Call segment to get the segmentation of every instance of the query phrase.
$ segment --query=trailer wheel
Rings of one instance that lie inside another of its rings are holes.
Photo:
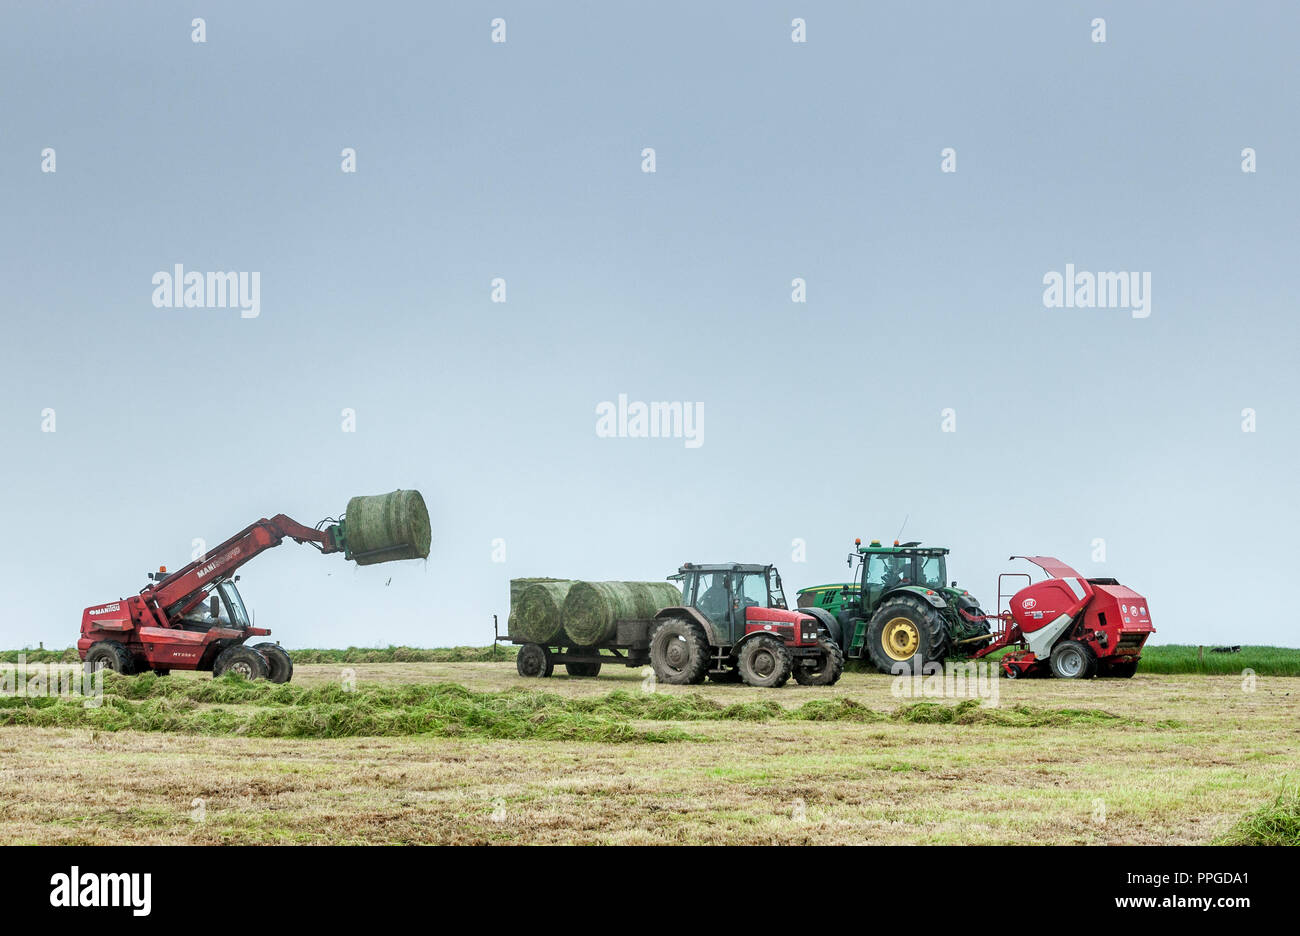
[[[117,673],[124,675],[131,675],[135,673],[135,667],[133,658],[125,646],[118,642],[109,640],[96,642],[87,651],[85,662],[93,665],[100,664]]]
[[[1050,664],[1053,675],[1059,678],[1076,679],[1090,679],[1097,673],[1097,658],[1089,646],[1078,641],[1068,640],[1060,643],[1053,650],[1050,657]]]
[[[898,595],[883,602],[872,617],[866,633],[867,650],[872,662],[880,672],[895,675],[919,674],[926,663],[942,663],[946,656],[948,641],[947,626],[941,613],[929,603],[907,595]]]
[[[570,677],[581,678],[592,678],[598,676],[603,665],[599,662],[571,662],[564,665]],[[596,649],[580,648],[569,648],[571,652],[576,649],[590,653],[596,653]]]
[[[553,674],[554,663],[549,649],[538,644],[528,643],[521,646],[516,659],[518,675],[528,678],[544,678],[549,677]]]
[[[753,638],[741,647],[738,657],[738,666],[742,679],[747,685],[763,688],[779,688],[787,682],[792,672],[792,658],[786,647],[777,638],[764,634]]]
[[[837,643],[828,638],[823,638],[820,642],[823,654],[816,667],[795,666],[793,675],[800,685],[815,686],[827,686],[835,684],[840,678],[843,672],[844,662],[843,655]]]
[[[269,669],[269,678],[272,683],[287,683],[291,680],[293,672],[293,663],[289,653],[277,644],[265,642],[254,645],[254,649],[262,653],[267,661]]]
[[[711,656],[707,639],[698,624],[679,618],[669,618],[655,628],[650,645],[650,659],[657,679],[667,684],[677,685],[698,684],[703,682],[710,666]]]
[[[266,679],[269,674],[269,665],[265,656],[255,648],[241,644],[226,648],[216,657],[213,667],[214,678],[218,678],[229,672],[235,673],[248,680]]]

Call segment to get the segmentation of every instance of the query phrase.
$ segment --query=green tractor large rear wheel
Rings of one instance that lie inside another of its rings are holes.
[[[947,624],[939,610],[921,599],[908,595],[898,595],[883,602],[871,619],[866,636],[867,650],[872,663],[883,673],[896,674],[920,674],[924,665],[930,663],[942,664],[947,654],[949,642]]]

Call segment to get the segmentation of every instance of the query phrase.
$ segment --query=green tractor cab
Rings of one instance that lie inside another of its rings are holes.
[[[990,639],[989,627],[977,599],[947,580],[947,548],[923,546],[917,541],[883,547],[877,540],[864,547],[858,539],[848,561],[851,569],[856,565],[854,582],[814,586],[798,591],[798,610],[818,617],[839,643],[846,659],[868,659],[883,673],[920,673],[927,663],[941,663],[950,656],[968,656]]]

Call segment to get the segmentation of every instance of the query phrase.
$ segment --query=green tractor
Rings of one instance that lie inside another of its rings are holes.
[[[808,587],[798,592],[798,611],[816,616],[840,645],[845,659],[867,659],[884,673],[921,673],[925,664],[941,663],[950,656],[969,656],[991,637],[985,614],[974,597],[947,580],[946,547],[923,547],[918,541],[883,547],[878,540],[865,547],[856,539],[856,551],[849,556],[850,569],[856,564],[855,582]]]

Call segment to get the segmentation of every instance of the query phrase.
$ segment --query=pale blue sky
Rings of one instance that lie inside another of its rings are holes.
[[[1296,623],[1252,598],[1291,584],[1297,513],[1296,259],[1300,8],[1292,4],[948,3],[494,4],[6,3],[0,10],[0,286],[5,311],[0,424],[9,497],[0,548],[1,646],[71,644],[84,607],[137,591],[150,568],[187,562],[195,536],[214,544],[256,518],[282,512],[308,523],[341,512],[350,496],[416,486],[431,507],[435,543],[429,561],[362,568],[289,543],[244,568],[241,587],[258,620],[288,646],[485,643],[513,575],[660,579],[683,561],[776,561],[789,589],[839,578],[853,537],[908,537],[953,546],[950,573],[991,605],[1008,554],[1051,553],[1091,574],[1113,576],[1148,596],[1161,642],[1299,644]],[[260,271],[261,317],[220,309],[154,309],[151,276],[180,262],[188,269]],[[1042,307],[1042,276],[1069,263],[1081,270],[1151,272],[1152,314]],[[596,405],[628,398],[704,402],[705,442],[596,438]],[[207,18],[207,44],[190,42],[191,17]],[[792,17],[807,19],[808,43],[789,42]],[[790,303],[791,278],[807,279],[808,303]],[[491,18],[507,19],[508,42],[489,42]],[[359,172],[340,172],[342,148],[357,148]],[[958,172],[940,173],[940,151],[957,148]],[[57,173],[40,173],[42,148],[57,149]],[[508,303],[489,301],[496,276],[508,280]],[[1258,173],[1239,171],[1246,146],[1258,151]],[[358,432],[340,432],[342,408],[356,409]],[[645,146],[656,148],[657,173],[639,171]],[[1093,538],[1106,539],[1107,563],[1090,562]],[[1089,39],[1096,16],[1107,18],[1107,43]],[[1240,431],[1245,407],[1257,410],[1258,432]],[[791,562],[793,539],[807,540],[807,563]],[[57,410],[57,432],[40,432],[45,407]],[[939,431],[946,407],[957,410],[957,432]],[[492,562],[493,539],[505,539],[508,562]]]

